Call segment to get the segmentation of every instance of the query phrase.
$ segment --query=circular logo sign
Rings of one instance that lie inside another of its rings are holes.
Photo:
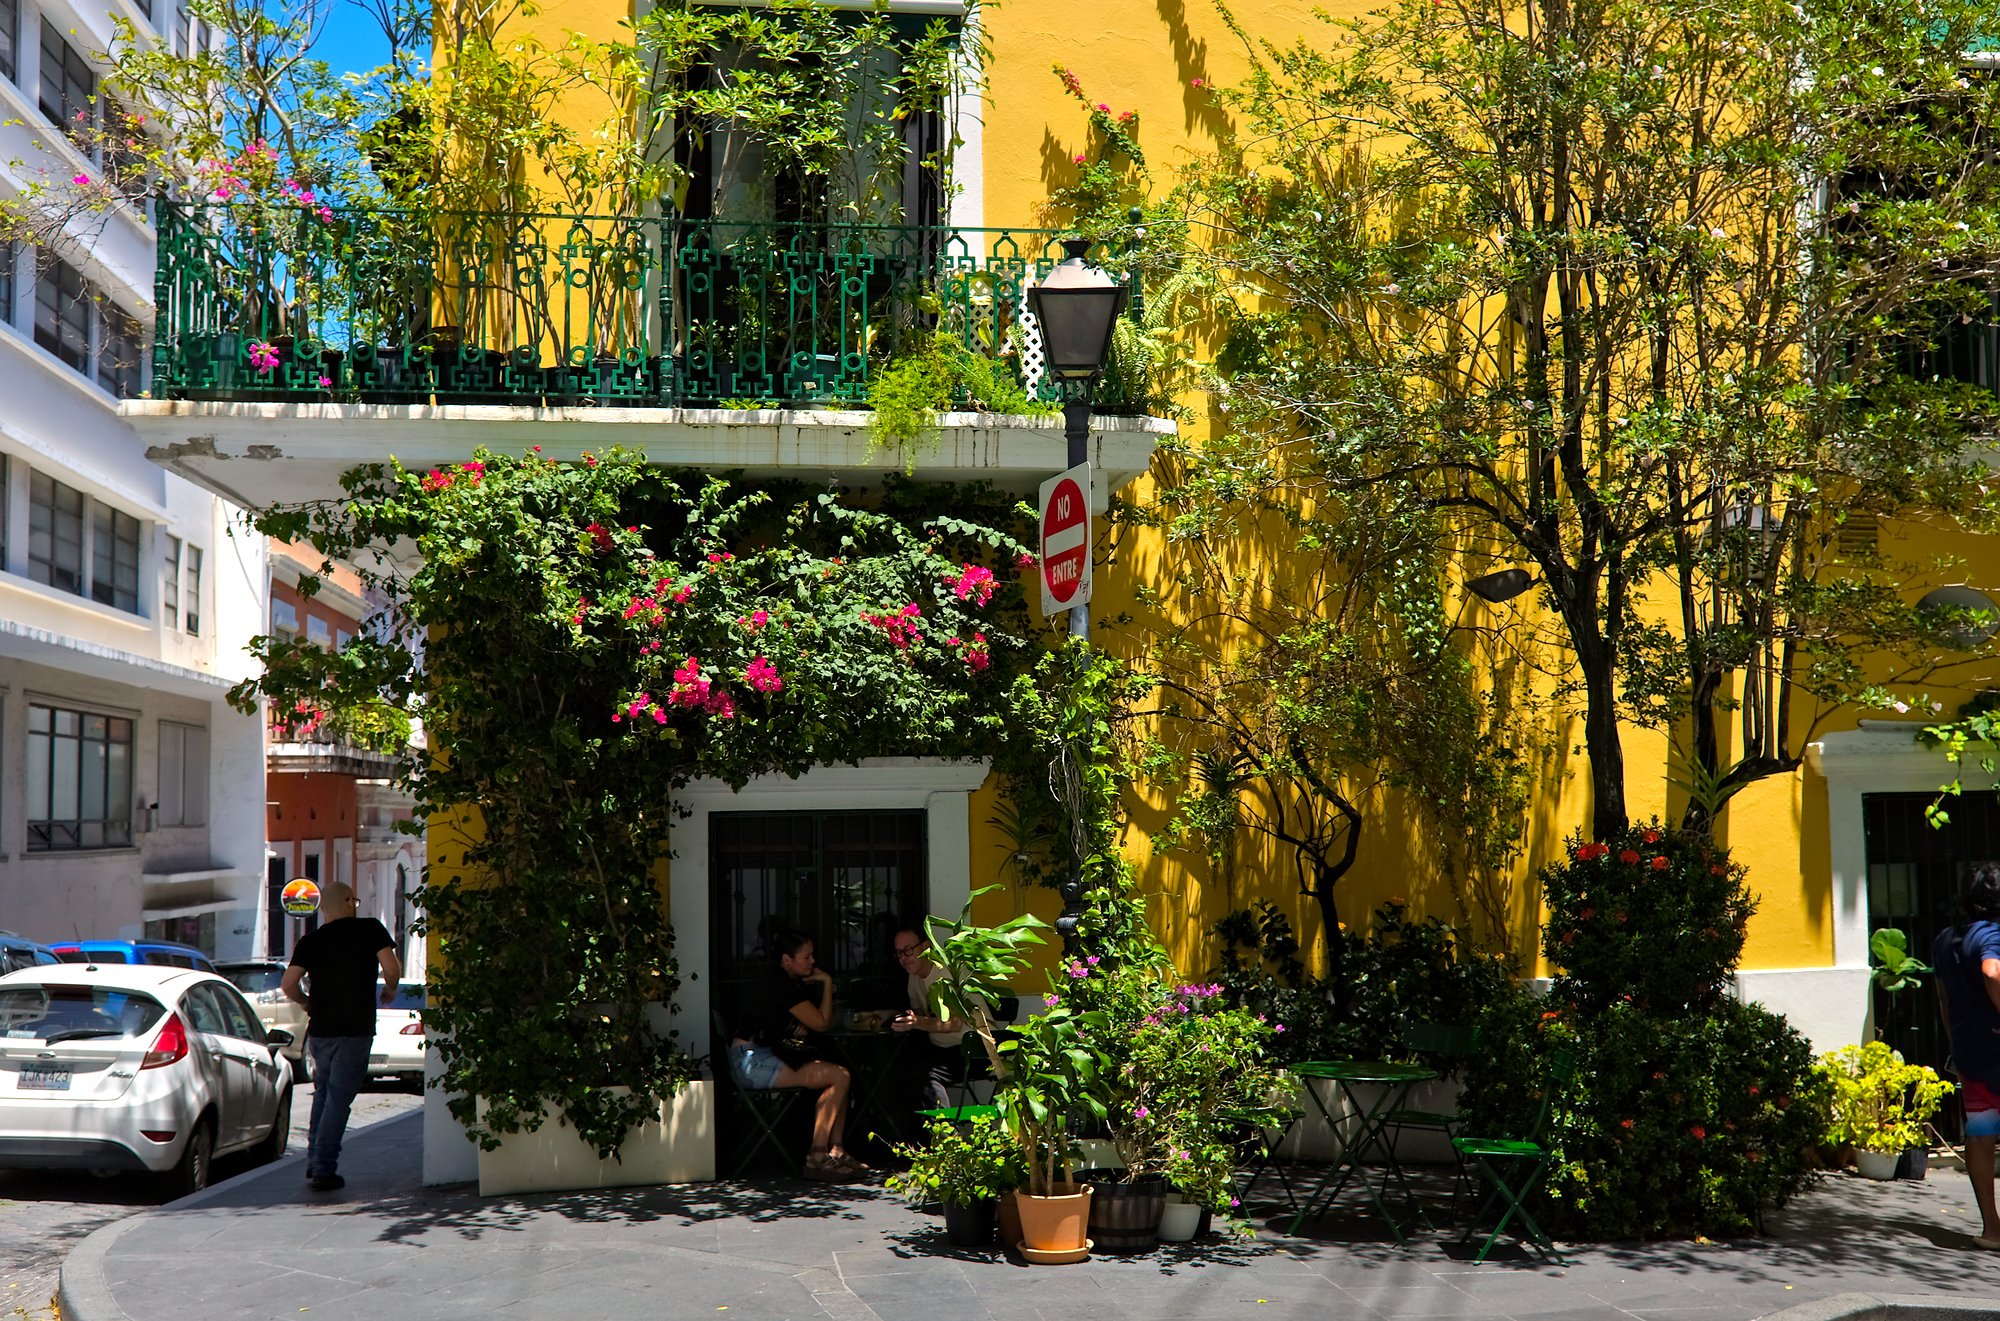
[[[282,907],[287,914],[298,916],[307,916],[317,911],[320,899],[320,887],[310,879],[300,878],[292,881],[284,887],[281,897]]]
[[[1058,603],[1066,605],[1075,597],[1085,581],[1088,552],[1088,501],[1075,480],[1066,477],[1055,484],[1046,503],[1041,530],[1042,568],[1047,593]]]

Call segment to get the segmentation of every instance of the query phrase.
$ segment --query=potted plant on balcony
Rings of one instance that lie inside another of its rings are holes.
[[[1821,1057],[1820,1068],[1832,1085],[1833,1107],[1830,1140],[1834,1145],[1851,1144],[1855,1150],[1857,1167],[1866,1178],[1890,1180],[1904,1152],[1922,1144],[1924,1127],[1955,1088],[1929,1067],[1909,1064],[1888,1043],[1876,1040],[1858,1046],[1848,1045]]]
[[[1010,1197],[1026,1176],[1017,1146],[992,1116],[978,1115],[966,1127],[944,1119],[930,1122],[923,1145],[897,1148],[911,1163],[908,1171],[890,1176],[888,1184],[914,1203],[936,1201],[942,1208],[948,1240],[957,1246],[974,1247],[990,1244],[995,1236],[997,1204],[1002,1197]]]

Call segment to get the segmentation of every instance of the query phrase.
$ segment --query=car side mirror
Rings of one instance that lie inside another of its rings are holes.
[[[267,1031],[266,1038],[267,1045],[276,1048],[280,1048],[292,1045],[296,1038],[292,1032],[282,1029],[271,1029]]]

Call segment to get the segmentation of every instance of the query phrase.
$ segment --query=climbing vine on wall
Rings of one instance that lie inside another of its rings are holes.
[[[261,514],[259,528],[358,566],[382,603],[361,635],[337,654],[298,640],[260,639],[266,673],[231,693],[238,706],[404,707],[421,715],[430,747],[407,765],[407,782],[432,830],[431,874],[420,896],[442,956],[431,968],[432,1024],[454,1115],[485,1146],[556,1111],[607,1155],[691,1075],[691,1060],[649,1024],[647,1005],[668,1002],[678,982],[661,890],[676,791],[698,777],[731,783],[883,754],[961,755],[989,750],[1003,730],[1010,685],[1027,645],[1005,621],[1020,544],[1006,533],[950,515],[914,515],[907,492],[867,511],[824,492],[747,489],[719,478],[669,473],[615,453],[570,464],[480,452],[471,462],[425,472],[378,464],[349,474],[346,499]]]

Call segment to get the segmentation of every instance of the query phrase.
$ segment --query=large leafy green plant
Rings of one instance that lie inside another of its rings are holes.
[[[481,453],[471,462],[421,473],[381,464],[349,474],[345,500],[261,514],[259,528],[356,564],[384,604],[353,644],[338,653],[270,638],[258,643],[267,670],[231,695],[246,710],[267,698],[285,709],[408,706],[422,716],[432,749],[405,770],[431,841],[431,874],[421,895],[441,955],[431,966],[436,1041],[454,1114],[486,1145],[558,1108],[576,1131],[608,1154],[689,1076],[686,1057],[647,1030],[646,1003],[669,1000],[677,983],[660,889],[676,790],[698,776],[731,783],[884,753],[980,752],[1001,734],[1010,668],[1024,645],[995,621],[997,581],[976,554],[1008,559],[1023,549],[1006,536],[951,517],[920,519],[849,508],[829,494],[794,499],[649,467],[617,455],[570,464]]]

